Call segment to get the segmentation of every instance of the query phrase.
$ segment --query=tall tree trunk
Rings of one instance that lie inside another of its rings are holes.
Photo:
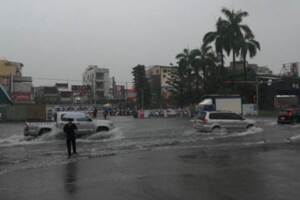
[[[236,53],[234,49],[233,51],[233,56],[232,54],[233,58],[233,64],[232,62],[233,66],[233,70],[235,73],[236,69]]]
[[[196,80],[196,87],[197,97],[199,94],[199,71],[198,66],[195,71],[196,78],[195,76]]]
[[[243,55],[243,63],[244,77],[244,81],[248,80],[247,79],[247,66],[246,55],[247,54]]]
[[[224,56],[223,51],[220,51],[219,55],[220,53],[221,65],[221,75],[222,73],[221,79],[220,79],[222,83],[224,82],[224,78],[226,77],[225,73],[224,60]]]
[[[188,76],[188,97],[190,101],[189,103],[193,102],[191,101],[192,99],[192,78],[190,70],[189,69]]]
[[[223,52],[220,52],[221,62],[222,73],[223,71],[224,73],[224,56]]]
[[[206,73],[206,68],[204,64],[203,69],[203,89],[205,94],[207,92],[206,83],[207,74]]]

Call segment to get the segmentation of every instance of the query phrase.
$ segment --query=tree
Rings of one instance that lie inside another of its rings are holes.
[[[150,86],[148,81],[146,77],[145,68],[145,66],[143,65],[136,65],[138,66],[134,67],[132,73],[134,77],[134,86],[137,92],[137,104],[139,108],[143,109],[145,105],[145,107],[149,106],[151,103],[151,95]]]
[[[187,103],[189,103],[189,100],[187,92],[188,90],[187,78],[186,74],[186,70],[185,65],[181,62],[179,60],[177,70],[172,70],[171,75],[167,83],[170,85],[170,90],[173,95],[172,95],[176,100],[179,106],[183,106]]]
[[[250,58],[254,57],[257,53],[257,50],[260,50],[260,43],[254,39],[254,36],[248,35],[247,34],[242,42],[241,47],[241,55],[243,62],[243,68],[244,76],[244,80],[247,80],[247,63],[246,58],[247,60],[247,54],[249,53]]]
[[[203,44],[206,45],[207,45],[214,42],[214,44],[215,50],[219,59],[221,63],[221,67],[223,72],[224,72],[224,51],[228,53],[229,55],[230,49],[229,43],[226,39],[226,36],[227,24],[225,21],[220,18],[219,18],[216,24],[216,31],[207,32],[203,38]]]
[[[253,34],[251,30],[247,25],[243,24],[242,23],[243,18],[247,17],[249,13],[241,10],[236,11],[234,10],[230,10],[226,8],[222,8],[222,12],[225,16],[226,19],[221,19],[221,23],[225,30],[224,31],[224,38],[226,42],[230,48],[230,52],[227,52],[228,56],[231,51],[232,51],[232,58],[233,70],[235,70],[236,66],[236,56],[238,56],[240,51],[241,45],[245,35],[253,36]]]
[[[177,59],[177,63],[178,63],[183,73],[184,74],[182,74],[187,81],[187,92],[188,98],[192,98],[192,64],[194,57],[194,55],[192,55],[189,49],[184,49],[182,53],[177,54],[175,58]]]

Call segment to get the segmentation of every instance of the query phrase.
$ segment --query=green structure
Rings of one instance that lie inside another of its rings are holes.
[[[0,105],[11,104],[12,104],[11,98],[9,96],[1,84],[0,85]]]

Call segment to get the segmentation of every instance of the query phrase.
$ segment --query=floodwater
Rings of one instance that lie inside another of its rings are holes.
[[[142,120],[126,117],[113,118],[116,128],[108,132],[100,132],[77,140],[78,155],[68,160],[65,142],[56,131],[51,132],[36,138],[24,138],[23,133],[23,123],[0,123],[0,195],[9,199],[64,199],[68,197],[78,199],[86,195],[91,199],[98,199],[99,195],[107,199],[172,199],[176,197],[180,199],[198,199],[199,195],[206,199],[249,199],[253,198],[260,199],[297,199],[298,193],[294,186],[288,185],[300,181],[300,176],[296,176],[300,161],[298,158],[299,150],[297,143],[300,139],[300,125],[289,125],[283,126],[277,125],[274,119],[262,119],[256,118],[257,125],[249,130],[238,132],[202,133],[193,129],[191,122],[187,119],[174,118],[168,119],[146,119]],[[14,192],[16,187],[24,192],[19,194]],[[123,192],[125,196],[117,195]]]
[[[79,154],[79,158],[87,158],[107,156],[118,154],[122,152],[148,150],[153,148],[199,144],[218,139],[225,139],[229,137],[242,137],[262,132],[262,128],[254,128],[245,132],[231,133],[223,133],[211,134],[198,132],[192,128],[191,122],[187,119],[149,119],[141,120],[128,117],[117,117],[111,119],[114,121],[116,128],[108,132],[102,132],[96,133],[84,138],[77,139],[77,146]],[[1,123],[0,126],[1,133],[0,138],[0,174],[13,170],[41,167],[46,166],[60,164],[66,162],[66,151],[65,142],[55,130],[51,132],[35,138],[23,136],[24,123]]]

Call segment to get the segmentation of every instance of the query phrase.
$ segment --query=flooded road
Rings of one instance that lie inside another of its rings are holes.
[[[113,118],[116,128],[108,132],[100,132],[84,138],[77,139],[79,158],[84,159],[84,158],[99,157],[118,154],[124,152],[145,150],[160,147],[177,146],[207,143],[207,140],[224,139],[228,137],[241,136],[251,134],[255,134],[261,132],[262,128],[255,128],[247,132],[235,133],[230,134],[222,133],[215,135],[198,132],[192,128],[191,123],[186,119],[153,119],[141,120],[123,117]],[[66,162],[66,153],[65,140],[61,138],[61,134],[57,131],[53,131],[36,138],[26,137],[23,136],[23,123],[1,123],[0,153],[0,174],[19,169],[32,168],[54,165]]]
[[[257,119],[257,126],[245,131],[229,133],[224,132],[212,134],[199,132],[193,129],[190,121],[186,119],[180,119],[176,118],[170,119],[148,119],[142,120],[125,117],[118,117],[111,119],[114,121],[116,128],[108,132],[100,132],[84,138],[77,139],[77,145],[79,154],[76,159],[82,159],[115,155],[125,152],[149,150],[156,148],[174,148],[200,146],[226,146],[260,144],[265,142],[272,143],[279,143],[283,142],[290,137],[297,137],[300,133],[300,126],[279,126],[271,119]],[[23,123],[0,123],[1,132],[0,141],[0,174],[20,169],[34,168],[61,164],[68,162],[66,153],[65,140],[61,138],[57,131],[50,132],[36,138],[27,138],[23,136]]]
[[[77,140],[78,155],[68,159],[65,142],[57,132],[51,132],[37,138],[23,138],[23,123],[1,123],[0,150],[0,178],[16,180],[12,182],[0,181],[0,192],[11,198],[10,184],[14,184],[21,174],[27,177],[16,182],[20,182],[33,178],[32,182],[39,181],[35,184],[40,184],[40,178],[32,171],[37,170],[41,176],[50,169],[71,166],[71,172],[78,165],[88,169],[91,167],[91,171],[98,170],[86,163],[95,162],[100,164],[104,171],[118,163],[114,172],[113,167],[109,173],[118,173],[122,177],[128,175],[121,169],[123,165],[125,171],[132,167],[130,171],[132,178],[143,177],[137,180],[143,181],[145,176],[154,176],[152,181],[147,180],[145,184],[149,184],[153,187],[160,178],[155,173],[168,176],[167,181],[172,181],[176,176],[179,181],[180,185],[170,185],[170,190],[174,186],[179,192],[176,196],[185,194],[186,187],[193,183],[204,190],[206,181],[211,181],[209,177],[199,178],[199,174],[208,173],[212,180],[220,182],[230,191],[230,187],[236,187],[241,180],[246,182],[239,187],[244,187],[275,179],[272,175],[265,177],[264,173],[269,170],[275,173],[280,169],[280,173],[284,173],[285,168],[293,171],[287,172],[288,177],[298,169],[300,162],[297,156],[299,152],[298,145],[300,138],[300,125],[292,125],[280,126],[272,119],[255,119],[257,123],[256,127],[240,132],[201,133],[193,129],[190,121],[186,119],[149,119],[141,120],[123,117],[113,118],[116,128],[111,131],[98,133]],[[222,195],[214,197],[212,193],[207,193],[209,199],[224,199]],[[99,172],[96,176],[100,179],[109,175]],[[78,176],[91,176],[84,174],[88,172],[80,172]],[[235,173],[239,175],[232,180],[230,176]],[[174,199],[165,194],[160,194],[167,199]],[[50,170],[53,176],[57,176],[57,171]],[[253,173],[258,173],[257,180],[253,178]],[[148,165],[152,165],[153,169],[144,169]],[[102,161],[108,162],[108,166],[102,165]],[[262,168],[260,172],[255,171],[258,166]],[[214,187],[219,187],[217,183],[210,183]],[[265,190],[257,187],[250,190]],[[147,170],[139,175],[140,169]],[[279,173],[280,179],[287,181]],[[269,182],[266,188],[272,189]],[[30,189],[26,191],[31,195],[32,189]],[[98,191],[92,185],[91,190]],[[61,194],[69,191],[65,188]],[[107,188],[109,192],[116,188]],[[177,169],[172,169],[172,162]],[[157,193],[158,188],[152,188]],[[180,195],[180,188],[184,191]],[[195,190],[191,194],[198,194]],[[198,199],[191,195],[191,199]],[[202,162],[206,163],[203,169]],[[56,179],[53,184],[58,184]],[[117,175],[111,175],[113,179]],[[57,199],[63,199],[60,195]],[[170,176],[168,169],[172,172]],[[286,189],[284,186],[277,186]],[[38,185],[32,187],[39,187]]]

